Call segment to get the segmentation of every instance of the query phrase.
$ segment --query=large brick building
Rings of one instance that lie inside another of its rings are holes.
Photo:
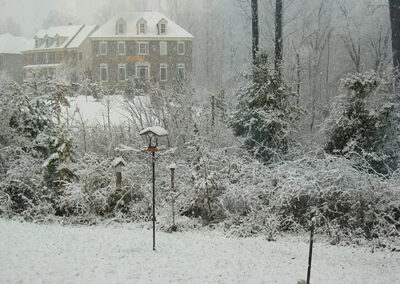
[[[192,46],[193,36],[175,23],[160,13],[156,12],[125,12],[113,17],[90,36],[92,51],[92,79],[108,86],[121,86],[130,78],[137,78],[149,81],[153,84],[165,85],[180,77],[184,77],[192,72]]]

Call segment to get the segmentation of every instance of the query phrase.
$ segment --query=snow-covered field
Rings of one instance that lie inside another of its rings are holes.
[[[280,238],[275,242],[269,242],[262,238],[227,238],[215,232],[188,232],[172,234],[157,232],[157,252],[152,252],[152,232],[149,224],[102,225],[89,227],[79,226],[43,225],[0,219],[0,283],[7,283],[296,283],[300,279],[306,279],[308,247],[305,237],[290,237]],[[338,247],[330,246],[316,240],[314,250],[311,283],[386,283],[400,283],[400,252],[377,251],[371,254],[370,248]]]
[[[72,124],[83,121],[87,126],[103,125],[107,125],[107,116],[108,118],[107,106],[109,106],[109,111],[110,121],[112,125],[120,125],[127,122],[128,120],[132,118],[128,110],[127,104],[121,95],[115,95],[106,97],[99,101],[90,96],[86,97],[85,96],[69,97],[68,100],[70,104],[70,107],[63,107],[63,115],[68,118],[68,120],[72,121]],[[138,105],[142,107],[149,104],[149,98],[144,96],[142,97],[136,97],[135,102]],[[131,103],[131,108],[134,107]]]

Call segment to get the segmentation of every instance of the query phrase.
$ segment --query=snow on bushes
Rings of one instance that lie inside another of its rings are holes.
[[[363,170],[348,159],[327,154],[322,150],[317,153],[301,154],[274,164],[265,165],[237,146],[222,121],[211,128],[207,119],[201,116],[202,108],[186,105],[192,103],[189,96],[179,104],[169,105],[173,117],[165,118],[168,132],[178,134],[183,131],[179,122],[185,116],[184,135],[170,140],[171,147],[179,148],[173,153],[157,154],[156,173],[156,208],[158,228],[172,232],[172,210],[171,199],[175,200],[176,230],[194,229],[202,226],[221,227],[228,235],[243,236],[262,235],[273,241],[281,232],[303,232],[309,229],[311,214],[318,216],[317,232],[329,236],[334,244],[360,242],[366,239],[373,239],[379,245],[398,240],[400,225],[400,175],[398,171],[384,179],[373,171]],[[2,121],[9,121],[13,114],[17,119],[13,129],[8,123],[1,123],[1,133],[10,133],[0,137],[1,146],[0,159],[0,216],[22,216],[28,220],[41,221],[60,215],[65,222],[94,224],[101,219],[117,219],[124,222],[150,221],[152,212],[151,155],[137,150],[146,145],[136,137],[133,126],[108,127],[99,125],[91,128],[83,124],[64,133],[53,128],[46,114],[42,118],[50,126],[31,128],[32,123],[27,123],[13,111],[1,112]],[[122,187],[116,187],[112,161],[120,155],[127,163],[122,172]],[[68,177],[59,175],[58,181],[47,178],[49,162],[51,157],[55,157],[58,162],[54,172],[68,169]],[[175,192],[170,190],[170,171],[165,168],[173,162],[178,165],[175,174]],[[8,106],[7,98],[12,92],[9,86],[2,86],[0,100]],[[46,104],[36,104],[40,112],[36,112],[34,103],[31,110],[35,113],[47,113]],[[35,134],[36,139],[28,139],[26,133]],[[120,147],[121,142],[133,147]]]

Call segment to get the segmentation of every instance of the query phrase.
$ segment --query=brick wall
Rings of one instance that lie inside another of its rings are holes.
[[[92,74],[94,81],[100,81],[100,64],[107,64],[108,70],[108,81],[102,83],[109,86],[123,86],[125,83],[118,80],[118,64],[126,64],[126,77],[137,76],[135,65],[145,62],[149,63],[150,81],[153,84],[158,83],[162,86],[172,82],[176,77],[176,70],[177,64],[184,64],[186,73],[189,74],[192,72],[192,40],[181,41],[185,43],[185,51],[184,55],[177,55],[177,40],[164,40],[167,44],[167,55],[160,55],[160,40],[125,40],[125,55],[119,55],[117,47],[119,40],[92,40]],[[168,66],[167,71],[167,82],[160,82],[159,78],[160,74],[160,64],[165,64]],[[137,51],[139,42],[149,42],[149,49],[147,55],[142,55]],[[100,53],[100,42],[107,42],[107,55],[101,55]]]

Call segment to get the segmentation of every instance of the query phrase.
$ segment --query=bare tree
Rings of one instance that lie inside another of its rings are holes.
[[[258,20],[258,1],[256,0],[252,0],[251,4],[252,18],[252,50],[253,62],[255,61],[256,57],[256,53],[258,52],[259,48],[259,39]]]
[[[277,72],[281,72],[280,70],[283,57],[283,34],[282,36],[283,30],[282,22],[283,14],[283,0],[276,0],[275,13],[275,69]]]
[[[397,73],[400,67],[400,0],[389,0],[389,8],[390,16],[391,28],[392,44],[392,48],[393,66]]]

